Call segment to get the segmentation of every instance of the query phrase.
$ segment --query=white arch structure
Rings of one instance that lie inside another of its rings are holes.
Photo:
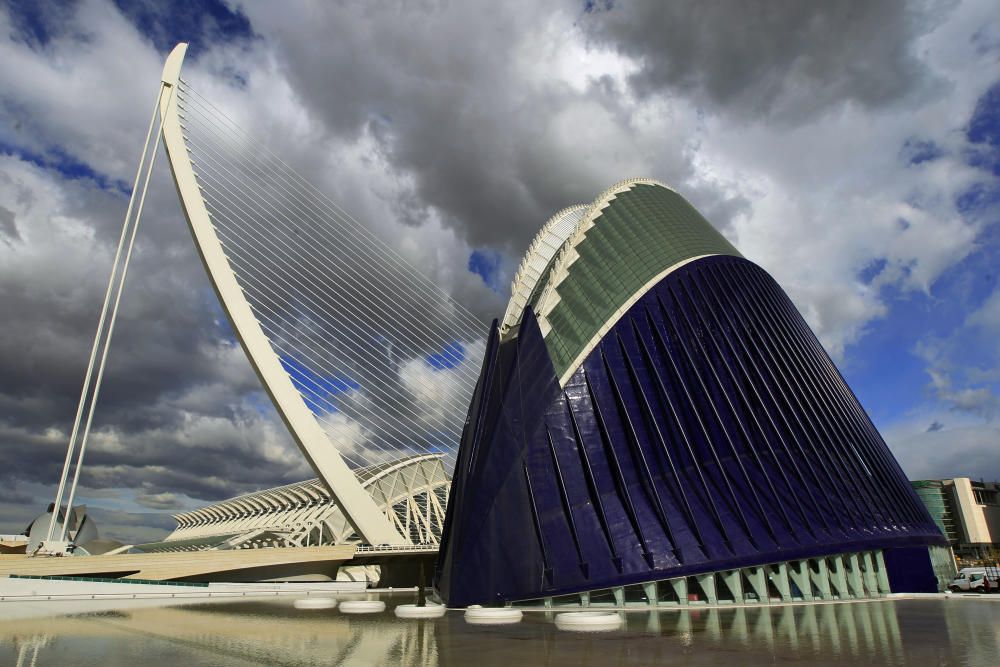
[[[178,527],[162,542],[140,546],[144,552],[196,551],[207,549],[251,548],[263,546],[302,546],[331,545],[357,542],[358,535],[331,493],[318,478],[235,497],[203,508],[174,515]],[[396,530],[415,545],[437,545],[442,533],[450,483],[440,455],[415,455],[387,464],[378,464],[355,471],[359,483]]]
[[[174,94],[160,96],[162,137],[185,215],[207,273],[242,347],[293,438],[316,473],[319,479],[263,492],[181,515],[173,539],[187,539],[211,531],[271,526],[266,516],[282,508],[282,522],[305,525],[317,519],[326,505],[335,504],[344,525],[325,524],[333,539],[345,539],[352,533],[368,544],[401,544],[432,534],[427,521],[415,532],[392,511],[393,504],[369,473],[373,460],[392,467],[400,457],[418,452],[435,461],[446,481],[445,467],[452,461],[480,361],[468,352],[471,335],[482,335],[472,317],[386,247],[380,247],[371,235],[352,238],[354,227],[346,227],[344,243],[358,243],[358,258],[345,251],[333,258],[313,260],[314,245],[298,256],[287,241],[290,233],[307,235],[327,222],[308,209],[276,214],[279,205],[290,211],[297,203],[287,191],[282,171],[270,181],[249,181],[262,168],[206,153],[235,140],[229,134],[206,146],[191,140],[199,131],[214,141],[213,119],[180,76],[187,44],[179,44],[168,57],[163,70],[162,84]],[[399,305],[384,301],[392,289],[364,296],[373,300],[365,316],[383,326],[387,337],[369,345],[383,345],[389,360],[381,376],[402,375],[392,353],[406,347],[410,362],[430,349],[440,350],[434,369],[454,374],[460,391],[435,401],[433,418],[410,413],[392,419],[399,377],[391,377],[381,399],[387,416],[375,426],[362,424],[359,432],[373,443],[366,449],[350,449],[355,443],[340,439],[320,422],[344,418],[343,407],[335,398],[356,388],[337,347],[319,347],[313,340],[326,340],[344,316],[317,286],[341,270],[358,290],[370,289],[371,280],[348,277],[348,270],[365,270],[362,253],[386,252],[388,269],[372,268],[392,288],[392,276],[404,276],[396,297],[427,311],[425,340],[406,323],[392,322]],[[266,241],[263,263],[286,261],[273,285],[247,266],[245,243],[252,244],[255,233]],[[227,179],[251,189],[256,202],[232,195],[220,183]],[[330,206],[310,190],[294,193],[313,206]],[[289,370],[290,361],[322,369],[322,373]],[[327,329],[301,334],[320,319]],[[222,173],[227,165],[238,174]],[[303,284],[318,274],[318,282]],[[330,248],[342,246],[337,238]]]

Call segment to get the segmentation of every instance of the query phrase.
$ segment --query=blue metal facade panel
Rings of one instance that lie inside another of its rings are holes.
[[[673,272],[643,296],[609,332],[561,389],[534,316],[528,308],[516,338],[500,343],[495,325],[461,444],[436,576],[436,586],[448,604],[462,605],[534,598],[849,551],[945,543],[943,538],[870,420],[811,331],[779,286],[761,269],[743,258],[718,256],[701,259]]]

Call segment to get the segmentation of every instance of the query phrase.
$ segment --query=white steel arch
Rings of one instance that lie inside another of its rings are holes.
[[[401,543],[404,538],[361,485],[321,426],[286,372],[249,305],[237,280],[214,228],[189,156],[178,112],[178,95],[165,95],[160,107],[163,139],[171,169],[187,220],[203,263],[218,297],[249,360],[297,444],[350,523],[364,541],[372,544]],[[165,86],[173,88],[179,86],[181,69],[187,46],[180,43],[167,58],[161,79]]]

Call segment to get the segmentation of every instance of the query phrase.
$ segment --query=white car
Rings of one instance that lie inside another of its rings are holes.
[[[949,585],[949,590],[956,592],[973,592],[982,591],[984,587],[986,576],[986,568],[980,567],[974,567],[972,568],[963,568]],[[994,590],[999,585],[997,581],[991,578],[990,580],[991,586]]]

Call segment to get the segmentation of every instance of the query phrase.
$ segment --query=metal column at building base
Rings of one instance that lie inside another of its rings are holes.
[[[707,573],[583,592],[576,594],[514,601],[513,606],[575,607],[669,607],[707,605],[765,605],[797,602],[878,599],[891,592],[882,550],[838,554],[824,557],[789,561],[751,567]]]

